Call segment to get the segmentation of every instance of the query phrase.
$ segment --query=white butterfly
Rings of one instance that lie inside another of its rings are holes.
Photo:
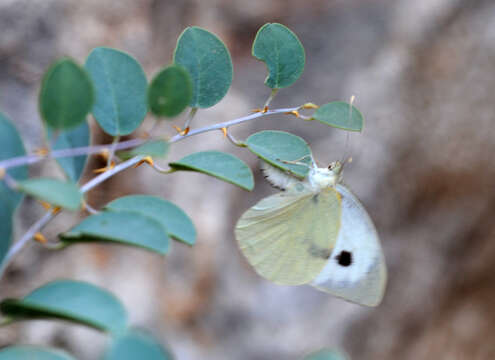
[[[286,285],[310,284],[318,289],[349,301],[368,306],[376,306],[381,302],[386,284],[386,266],[378,235],[370,218],[363,206],[347,187],[342,184],[342,164],[336,161],[327,168],[319,168],[313,160],[309,173],[304,182],[264,162],[262,168],[268,181],[273,185],[285,191],[265,198],[244,213],[237,223],[235,233],[241,250],[249,262],[261,276],[276,283]]]

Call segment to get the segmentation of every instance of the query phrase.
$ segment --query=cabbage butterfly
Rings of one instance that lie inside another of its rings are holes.
[[[383,296],[387,277],[384,257],[376,230],[364,207],[348,188],[342,184],[342,162],[335,161],[327,168],[319,168],[313,160],[309,173],[303,182],[262,161],[262,168],[268,181],[273,185],[285,191],[265,198],[249,209],[243,214],[236,224],[235,233],[240,249],[259,275],[277,284],[290,285],[310,284],[316,288],[355,303],[368,306],[378,306]]]

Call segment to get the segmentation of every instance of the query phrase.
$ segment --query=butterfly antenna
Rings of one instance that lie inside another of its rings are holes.
[[[349,145],[349,141],[350,135],[348,130],[346,134],[343,156],[341,160],[342,168],[344,167],[347,162],[351,162],[352,158],[348,156]],[[355,97],[353,94],[350,98],[349,105],[349,116],[348,121],[350,126],[352,119],[353,104],[355,99]]]

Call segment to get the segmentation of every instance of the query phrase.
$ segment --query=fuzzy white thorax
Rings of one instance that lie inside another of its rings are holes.
[[[314,191],[318,192],[325,188],[332,187],[339,183],[342,179],[342,164],[337,161],[332,163],[328,168],[312,167],[308,175],[308,181],[310,185]]]
[[[339,183],[342,179],[342,165],[339,161],[334,162],[327,168],[318,168],[314,162],[306,179],[302,181],[263,161],[261,163],[261,168],[267,180],[274,186],[282,190],[293,188],[297,184],[302,185],[307,188],[316,193],[320,192],[324,188],[332,187]]]

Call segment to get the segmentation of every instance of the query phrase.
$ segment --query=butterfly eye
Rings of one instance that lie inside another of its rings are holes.
[[[338,255],[336,257],[336,261],[337,259],[338,264],[344,267],[350,266],[352,263],[352,253],[347,251],[343,251]]]

